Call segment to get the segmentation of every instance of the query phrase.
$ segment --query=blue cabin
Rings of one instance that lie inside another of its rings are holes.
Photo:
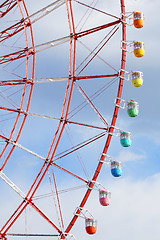
[[[112,161],[111,164],[111,172],[114,177],[120,177],[122,174],[122,166],[121,162],[117,161]]]
[[[123,147],[129,147],[131,144],[132,143],[131,138],[131,133],[130,132],[122,131],[120,135],[120,142]]]

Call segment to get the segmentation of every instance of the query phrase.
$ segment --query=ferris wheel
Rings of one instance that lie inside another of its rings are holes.
[[[1,201],[0,239],[12,239],[16,238],[43,239],[53,238],[58,239],[79,239],[71,233],[79,218],[83,218],[85,222],[85,229],[88,234],[96,234],[97,226],[97,221],[94,215],[85,206],[93,190],[97,190],[99,194],[99,201],[102,206],[108,206],[110,202],[110,191],[96,181],[105,162],[111,164],[111,172],[114,177],[119,177],[122,173],[122,164],[108,155],[108,151],[112,137],[116,136],[120,137],[120,142],[123,147],[131,146],[131,134],[124,130],[119,129],[116,124],[119,108],[127,108],[129,117],[137,117],[139,104],[133,100],[127,101],[122,99],[123,82],[131,80],[134,87],[140,87],[143,83],[143,75],[141,71],[127,72],[125,68],[127,51],[132,48],[136,57],[142,57],[145,53],[143,41],[127,42],[126,35],[126,26],[132,19],[136,29],[144,26],[144,17],[142,12],[135,12],[126,16],[124,0],[110,2],[94,0],[65,0],[49,1],[47,5],[39,1],[31,4],[28,0],[3,0],[0,4],[0,18],[1,22],[0,43],[1,54],[0,59],[1,78],[0,85],[0,96],[1,100],[0,109],[0,180],[2,194]]]

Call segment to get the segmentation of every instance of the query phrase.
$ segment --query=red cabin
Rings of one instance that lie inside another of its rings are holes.
[[[92,218],[86,218],[85,222],[86,232],[89,234],[95,234],[97,230],[97,220]]]

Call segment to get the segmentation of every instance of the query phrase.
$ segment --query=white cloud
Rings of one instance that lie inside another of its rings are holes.
[[[144,154],[137,154],[133,152],[129,151],[124,150],[126,151],[121,151],[117,157],[116,156],[116,160],[124,162],[127,162],[140,160],[146,157],[146,155]]]

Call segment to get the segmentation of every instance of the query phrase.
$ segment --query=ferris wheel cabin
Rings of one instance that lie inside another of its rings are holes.
[[[96,233],[97,229],[97,220],[93,218],[86,218],[85,222],[86,232],[91,235]]]
[[[145,52],[144,42],[139,41],[135,41],[133,44],[134,50],[134,55],[139,58],[144,56]]]
[[[142,12],[134,12],[133,15],[133,23],[136,29],[137,28],[142,28],[144,25],[144,13]]]
[[[110,203],[111,196],[111,192],[110,192],[106,190],[100,190],[99,193],[99,200],[101,205],[104,206],[108,206]]]
[[[111,164],[111,174],[115,177],[120,177],[122,174],[122,166],[121,162],[117,161],[112,161]]]
[[[127,111],[129,116],[132,117],[136,117],[138,115],[139,111],[139,104],[133,100],[129,101],[127,103]]]
[[[141,87],[143,84],[143,73],[139,71],[133,71],[131,74],[132,83],[134,87]]]
[[[123,147],[129,147],[131,144],[131,133],[130,132],[122,131],[120,135],[120,142]]]

